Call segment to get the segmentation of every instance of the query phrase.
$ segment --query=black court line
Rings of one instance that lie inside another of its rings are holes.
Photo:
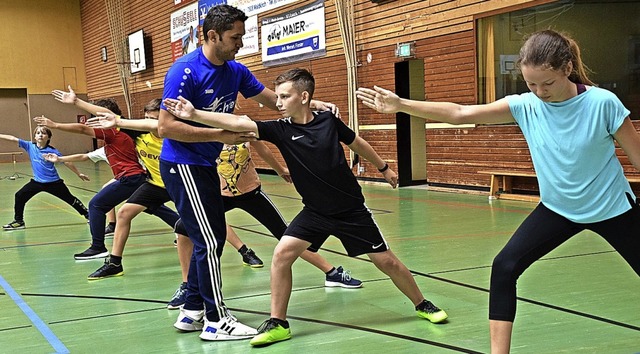
[[[18,326],[14,327],[2,328],[0,328],[0,332],[3,332],[15,330],[25,329],[33,327],[33,325],[31,324],[28,325]]]
[[[613,325],[637,331],[640,331],[640,327],[583,312],[578,311],[531,299],[517,296],[517,300],[531,304],[571,314]],[[449,273],[467,270],[474,270],[491,268],[490,265],[471,267],[438,272],[426,273],[409,269],[412,274],[471,289],[487,293],[489,293],[489,289],[484,288],[469,284],[437,276],[433,274]],[[539,261],[545,261],[579,257],[603,254],[612,253],[616,251],[605,251],[544,258]],[[371,260],[359,257],[350,257],[345,253],[323,248],[319,249],[333,254],[347,257],[366,262],[372,263]],[[257,231],[238,227],[240,229],[269,237],[274,237],[269,234]]]
[[[522,297],[517,297],[517,300],[531,304],[575,315],[613,325],[637,331],[640,331],[640,327],[594,315],[539,301]],[[470,270],[490,268],[492,266],[479,266],[477,267],[461,268],[456,270],[452,270],[429,273],[418,272],[410,269],[411,274],[417,275],[447,283],[487,293],[489,293],[489,289],[476,286],[466,283],[460,282],[445,278],[436,276],[433,274],[440,274]],[[610,253],[616,252],[614,251],[603,251],[598,252],[543,258],[540,261],[554,260],[568,258],[587,256]],[[356,259],[370,263],[372,263],[370,260],[358,257],[350,257],[345,253],[323,248],[319,249],[334,254]],[[242,227],[234,226],[235,228],[250,232],[264,236],[273,238],[274,237],[270,234]],[[282,198],[300,200],[300,198],[275,194],[274,196]],[[390,213],[392,211],[376,209],[369,209],[379,211],[385,213]],[[5,247],[6,248],[23,247],[32,245]],[[68,241],[59,243],[79,242],[81,241]],[[40,245],[57,244],[55,243],[46,243]]]
[[[483,353],[465,348],[450,345],[421,338],[413,337],[391,332],[385,331],[359,326],[327,321],[307,318],[303,317],[287,315],[287,318],[306,322],[319,324],[350,329],[372,333],[405,340],[416,342],[460,352],[463,353]],[[242,312],[256,314],[263,314],[269,317],[270,313],[256,311],[230,308],[232,310],[238,312]]]
[[[550,257],[545,257],[538,260],[537,262],[540,262],[554,260],[574,258],[581,257],[614,253],[618,253],[614,250],[610,250],[608,251],[603,251],[584,253],[570,255]],[[448,270],[430,272],[431,275],[438,274],[444,274],[449,273],[462,272],[472,270],[486,269],[490,269],[492,267],[489,265],[484,265],[480,266],[468,267]]]
[[[302,199],[298,196],[299,197],[294,197],[286,195],[276,194],[266,193],[270,197],[275,197],[279,198],[286,199],[301,201]],[[390,214],[394,212],[389,210],[383,209],[371,208],[367,206],[367,208],[373,212],[374,211],[378,212],[382,214]]]
[[[637,331],[640,331],[640,327],[633,325],[586,313],[547,303],[531,299],[518,296],[517,300],[531,304],[575,315],[613,325]],[[465,287],[471,289],[489,293],[489,289],[484,288],[461,282],[428,274],[411,270],[411,273],[432,279],[455,285]]]
[[[0,250],[16,249],[18,248],[35,247],[52,245],[56,245],[82,243],[90,242],[90,240],[84,239],[80,240],[73,240],[38,243],[26,244],[20,245],[8,246],[0,247]],[[169,227],[168,231],[150,230],[146,232],[135,232],[129,235],[129,239],[133,238],[146,237],[160,237],[165,236],[169,234],[174,232]],[[33,227],[36,228],[47,228],[51,226],[43,226],[41,227]],[[66,225],[55,225],[57,227],[64,226]],[[170,242],[166,244],[170,246]],[[109,239],[114,237],[108,237]]]
[[[582,312],[531,299],[517,296],[517,300],[531,304],[555,310],[575,315],[613,325],[637,331],[640,331],[640,327],[633,325]],[[487,293],[489,293],[489,289],[437,276],[434,274],[441,274],[457,272],[469,270],[486,269],[492,266],[482,266],[463,268],[437,272],[427,273],[417,271],[409,269],[412,274],[417,275],[447,283]],[[544,258],[539,261],[544,261],[596,255],[616,252],[615,251],[605,251]],[[3,247],[3,249],[15,248],[33,246],[41,246],[53,244],[57,244],[86,242],[86,239],[81,241],[73,241],[55,242],[38,244]],[[323,248],[319,249],[333,254],[360,260],[365,262],[372,263],[369,259],[358,257],[349,257],[346,253]],[[271,234],[242,227],[234,226],[235,228],[250,232],[271,238],[275,238]],[[148,236],[152,235],[143,234],[133,237]]]
[[[320,320],[306,317],[287,315],[288,318],[309,323],[312,323],[335,327],[344,328],[376,334],[428,345],[443,348],[462,353],[481,354],[482,352],[425,339],[366,327],[337,322]],[[159,303],[166,304],[166,301],[144,299],[132,298],[123,298],[103,296],[62,295],[56,294],[46,294],[22,293],[21,295],[25,297],[43,297],[95,299],[139,302],[148,303]],[[49,322],[50,325],[66,323],[132,314],[162,310],[166,310],[165,306],[158,308],[121,312],[108,315],[103,315],[56,321]],[[269,312],[249,310],[229,307],[230,311],[266,316],[270,316]],[[235,297],[226,299],[227,300],[238,299]]]

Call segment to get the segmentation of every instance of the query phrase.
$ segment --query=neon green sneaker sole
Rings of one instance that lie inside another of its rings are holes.
[[[448,318],[448,314],[443,310],[441,310],[434,312],[430,313],[425,311],[417,310],[417,313],[418,317],[424,318],[433,323],[440,323],[444,321]]]
[[[279,325],[267,331],[260,333],[253,337],[250,341],[250,345],[255,346],[261,346],[271,344],[282,341],[290,339],[292,337],[290,328],[287,329]]]

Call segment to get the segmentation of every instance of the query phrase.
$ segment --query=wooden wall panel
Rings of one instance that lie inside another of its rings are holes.
[[[137,95],[148,95],[146,91],[162,90],[162,83],[166,72],[172,63],[171,58],[170,35],[170,13],[189,3],[185,2],[180,7],[174,6],[172,1],[162,1],[154,2],[152,7],[148,1],[136,0],[124,1],[125,29],[126,35],[142,28],[152,47],[147,49],[147,70],[130,76],[129,82],[134,108],[139,104]],[[129,65],[116,60],[109,30],[109,24],[104,0],[81,0],[81,8],[83,37],[87,70],[87,92],[90,98],[114,97],[124,104],[124,98],[116,98],[123,95],[118,72],[118,65]],[[109,60],[105,63],[100,60],[100,50],[103,46],[107,47]],[[151,89],[147,85],[147,80],[151,85]],[[131,110],[136,113],[136,108]]]
[[[357,0],[355,7],[356,44],[358,62],[358,85],[368,87],[375,85],[393,89],[395,80],[394,65],[398,60],[394,54],[397,42],[416,41],[416,58],[424,62],[426,100],[451,101],[462,104],[477,103],[476,52],[474,19],[516,8],[523,8],[549,2],[551,0],[398,0],[378,5],[368,0]],[[427,178],[429,183],[455,186],[465,188],[488,188],[488,177],[475,173],[479,170],[494,167],[532,169],[527,146],[518,127],[513,125],[498,126],[480,126],[469,129],[430,129],[426,130],[427,152]],[[163,78],[171,64],[169,15],[192,0],[175,7],[172,1],[154,2],[153,6],[141,0],[126,0],[125,13],[128,33],[142,28],[151,39],[152,60],[149,70],[132,76],[130,80],[134,117],[140,115],[145,102],[161,95]],[[317,86],[315,98],[336,103],[341,108],[342,118],[346,122],[350,114],[347,107],[346,67],[334,2],[339,0],[325,0],[327,56],[320,58],[268,68],[263,67],[260,54],[239,57],[238,61],[248,66],[265,85],[273,89],[272,82],[279,73],[294,67],[308,68],[315,74]],[[115,62],[103,63],[99,60],[99,49],[106,45],[112,55],[108,24],[105,13],[104,0],[81,0],[82,24],[87,72],[87,92],[90,98],[115,97],[120,104],[124,104]],[[380,114],[359,104],[358,121],[369,128],[359,133],[396,169],[397,154],[395,124],[395,115]],[[258,120],[276,118],[277,114],[251,100],[240,97],[237,103],[237,113],[246,114]],[[281,13],[314,1],[302,0],[260,15],[258,21],[263,17]],[[380,174],[367,162],[362,177],[380,179]],[[535,182],[515,180],[516,188],[535,190]],[[269,168],[260,159],[256,158],[258,168]],[[631,170],[627,158],[622,158],[626,170]],[[368,53],[372,58],[371,63],[366,60]]]

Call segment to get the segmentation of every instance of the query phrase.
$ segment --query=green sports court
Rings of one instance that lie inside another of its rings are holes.
[[[322,272],[299,259],[293,267],[294,282],[289,314],[293,339],[263,348],[250,348],[248,341],[204,342],[194,333],[180,333],[172,326],[178,311],[166,309],[166,304],[181,280],[173,232],[157,218],[144,214],[135,219],[124,257],[125,276],[89,281],[86,276],[100,266],[103,260],[75,261],[72,254],[87,247],[91,237],[85,220],[63,202],[43,192],[30,201],[25,211],[25,230],[3,231],[0,235],[0,340],[2,352],[43,353],[61,352],[82,353],[197,353],[202,352],[255,353],[489,353],[487,312],[491,260],[535,204],[530,202],[499,200],[489,201],[486,193],[468,194],[433,191],[426,188],[403,188],[395,190],[380,183],[363,183],[366,200],[391,248],[412,272],[424,295],[449,313],[449,321],[435,325],[417,317],[411,303],[365,258],[348,258],[337,239],[330,237],[320,252],[331,263],[344,266],[365,283],[362,289],[324,288]],[[614,250],[597,235],[583,232],[539,261],[523,274],[518,283],[518,309],[511,349],[518,353],[640,353],[640,304],[637,300],[640,285],[635,274]],[[244,266],[234,248],[226,246],[222,259],[223,289],[228,307],[244,323],[257,326],[269,315],[269,266],[276,240],[244,211],[231,211],[226,216],[242,240],[262,258],[266,267],[255,269]],[[112,176],[107,164],[77,163],[80,170],[91,177],[91,182],[83,182],[66,169],[59,169],[72,193],[86,201]],[[28,163],[0,164],[0,195],[4,196],[0,213],[8,222],[12,214],[12,195],[31,177]],[[275,176],[262,175],[263,187],[288,221],[301,209],[301,202],[293,187]]]

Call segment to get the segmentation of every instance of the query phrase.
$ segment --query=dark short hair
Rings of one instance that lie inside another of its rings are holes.
[[[145,112],[159,111],[160,109],[161,101],[163,101],[159,98],[155,98],[147,103],[144,107],[144,112],[147,113]]]
[[[274,83],[277,86],[286,82],[292,82],[293,87],[300,92],[307,91],[309,94],[309,99],[312,99],[315,89],[315,80],[313,76],[309,71],[305,69],[296,68],[287,71],[283,73],[276,78]]]
[[[106,98],[104,99],[98,99],[92,102],[95,105],[109,109],[112,112],[117,115],[121,116],[123,114],[122,113],[118,105],[114,99],[110,98]]]
[[[208,12],[203,23],[203,32],[205,41],[209,40],[208,33],[210,30],[214,30],[218,35],[220,40],[222,40],[222,33],[233,28],[234,23],[238,21],[245,22],[248,18],[243,11],[229,5],[221,4],[212,7]]]

